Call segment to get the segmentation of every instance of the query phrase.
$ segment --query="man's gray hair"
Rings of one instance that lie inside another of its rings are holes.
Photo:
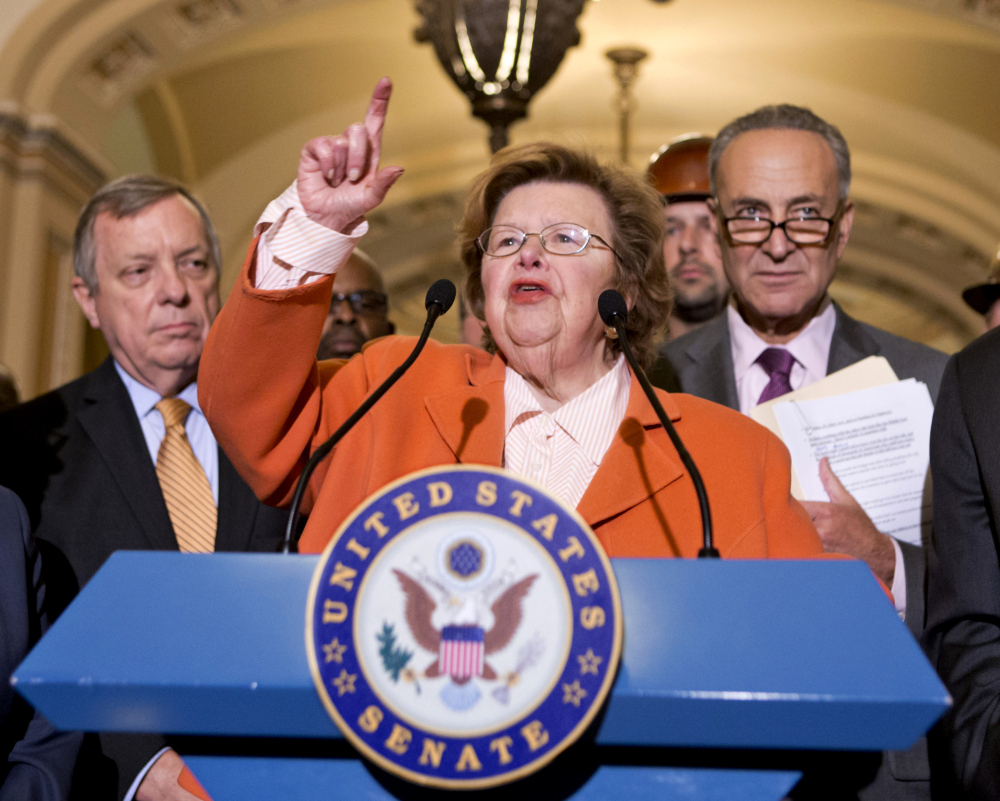
[[[177,182],[150,175],[125,175],[109,183],[97,191],[89,201],[79,217],[74,236],[73,262],[76,275],[81,278],[92,293],[96,293],[98,286],[96,270],[96,248],[94,234],[95,219],[102,213],[108,212],[118,219],[134,216],[158,202],[178,194],[195,206],[201,218],[210,250],[209,257],[217,272],[221,271],[221,254],[218,239],[206,210],[187,188]]]
[[[834,155],[838,176],[840,199],[847,199],[851,180],[850,152],[846,141],[837,127],[827,122],[806,108],[786,104],[765,106],[732,121],[720,131],[711,146],[709,156],[711,191],[713,195],[717,195],[717,167],[723,152],[737,136],[750,131],[772,129],[787,129],[809,131],[820,135],[829,145]]]

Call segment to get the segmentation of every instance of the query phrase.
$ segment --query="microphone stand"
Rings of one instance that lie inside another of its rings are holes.
[[[334,433],[331,437],[317,448],[307,462],[300,476],[293,496],[283,544],[282,553],[287,555],[293,547],[297,551],[299,510],[306,487],[313,472],[318,465],[356,424],[385,394],[402,376],[415,361],[424,347],[437,318],[448,310],[454,301],[456,292],[453,284],[444,278],[434,283],[427,293],[427,318],[417,343],[409,356],[358,408]],[[444,292],[444,298],[434,297],[436,289],[439,296]],[[449,290],[441,284],[447,284],[450,289],[450,300],[447,296]]]
[[[621,295],[613,290],[607,290],[601,297],[613,292],[620,301],[620,307],[614,301],[615,308],[606,314],[605,305],[599,304],[603,321],[615,328],[625,356],[647,397],[691,477],[699,501],[703,533],[703,546],[698,553],[698,558],[720,558],[720,554],[713,544],[713,533],[710,508],[704,484],[698,469],[663,408],[645,373],[638,364],[631,349],[625,327],[626,319],[620,309],[628,310]]]

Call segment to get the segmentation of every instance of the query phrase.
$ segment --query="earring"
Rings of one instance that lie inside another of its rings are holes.
[[[606,326],[606,337],[613,340],[618,338],[618,331],[612,326]]]

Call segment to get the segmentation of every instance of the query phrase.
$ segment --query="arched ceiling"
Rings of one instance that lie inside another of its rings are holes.
[[[842,276],[843,298],[859,307],[904,291],[916,292],[914,326],[942,329],[925,337],[951,348],[979,323],[957,298],[957,289],[982,277],[988,257],[1000,236],[1000,82],[1000,4],[992,0],[828,0],[823,3],[777,0],[755,5],[723,0],[590,0],[580,21],[582,44],[569,52],[555,79],[533,100],[529,119],[512,128],[512,142],[548,137],[585,145],[609,155],[615,152],[614,82],[604,50],[627,43],[650,51],[636,82],[632,160],[636,166],[669,137],[692,130],[713,131],[738,114],[772,101],[805,104],[841,127],[852,148],[855,166],[854,196],[864,207]],[[150,168],[184,179],[206,199],[219,228],[230,283],[260,209],[293,178],[298,149],[310,136],[339,131],[362,115],[368,93],[379,76],[389,74],[395,83],[383,158],[406,167],[367,245],[387,265],[389,284],[401,292],[429,272],[453,270],[449,227],[468,179],[486,164],[486,127],[469,116],[468,103],[448,81],[428,45],[418,45],[411,34],[419,21],[411,0],[5,0],[11,7],[0,23],[0,108],[34,121],[52,119],[84,150],[117,172]]]

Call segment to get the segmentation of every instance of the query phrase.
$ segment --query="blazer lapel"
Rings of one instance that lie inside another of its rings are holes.
[[[836,322],[831,344],[827,370],[828,375],[853,364],[867,357],[879,354],[880,346],[854,319],[849,316],[834,302],[836,317]]]
[[[506,366],[501,357],[495,356],[486,366],[467,355],[468,386],[424,398],[425,405],[440,435],[454,454],[459,463],[501,466],[503,457],[505,410],[503,390]]]
[[[682,371],[680,377],[684,392],[739,410],[739,401],[736,386],[727,314],[723,313],[700,329],[685,350],[689,363]]]
[[[657,416],[633,374],[626,414],[610,447],[578,506],[578,512],[593,527],[641,503],[666,486],[684,475],[683,469]],[[680,420],[680,411],[667,393],[660,393],[659,397],[669,418],[673,421]]]
[[[592,527],[639,504],[685,474],[664,431],[637,380],[633,375],[625,417],[606,455],[578,507],[578,511]],[[485,369],[468,362],[470,386],[425,398],[425,405],[441,436],[460,463],[502,466],[505,417],[503,388],[506,366],[499,357],[495,357]],[[680,411],[666,393],[659,393],[670,420],[680,420]]]
[[[92,375],[77,416],[81,425],[98,450],[131,509],[149,546],[159,550],[177,550],[176,540],[152,461],[133,405],[110,356]]]
[[[218,517],[215,551],[248,551],[252,536],[255,520],[259,506],[259,502],[248,485],[243,481],[230,461],[218,445],[218,468],[219,490]]]

